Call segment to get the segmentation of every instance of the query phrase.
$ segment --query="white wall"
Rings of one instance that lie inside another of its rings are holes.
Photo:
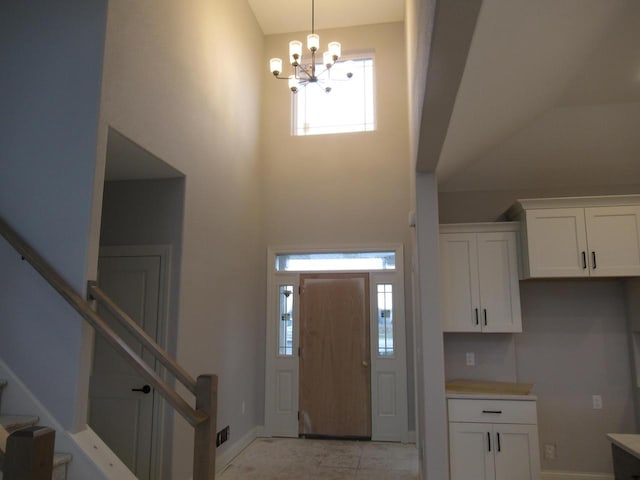
[[[408,124],[404,30],[402,22],[369,26],[319,31],[321,44],[334,40],[342,42],[343,54],[374,50],[377,129],[373,132],[291,137],[291,94],[285,82],[275,80],[269,72],[268,59],[272,57],[287,57],[289,40],[304,39],[305,33],[299,33],[267,36],[263,60],[258,66],[264,82],[262,144],[265,167],[262,180],[265,193],[266,240],[269,245],[284,245],[316,247],[342,245],[368,245],[384,243],[401,243],[408,247],[411,241],[407,217],[410,209],[410,166],[408,144]],[[408,359],[409,398],[413,400],[413,352],[409,344]],[[410,289],[406,287],[407,337],[412,338]],[[410,254],[405,256],[405,285],[410,286]],[[409,412],[409,429],[414,430],[413,403],[410,399]]]
[[[218,452],[223,454],[229,446],[263,422],[265,243],[263,239],[261,199],[261,164],[259,156],[259,110],[261,103],[261,79],[257,72],[263,60],[263,36],[246,2],[234,0],[138,1],[113,0],[109,2],[101,130],[104,139],[108,124],[185,175],[184,219],[177,341],[177,359],[191,374],[214,373],[219,375],[218,427],[231,426],[231,439]],[[174,429],[172,480],[187,479],[191,474],[193,429],[178,417]]]
[[[39,0],[28,2],[10,0],[2,3],[0,14],[0,55],[2,59],[0,125],[0,215],[43,255],[77,291],[83,292],[87,281],[90,218],[106,13],[106,0],[70,0],[62,3]],[[65,428],[82,428],[86,395],[87,362],[82,346],[83,322],[35,273],[4,241],[0,241],[0,351],[3,359],[45,405]]]

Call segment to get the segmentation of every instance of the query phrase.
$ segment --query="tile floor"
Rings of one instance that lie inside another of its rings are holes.
[[[287,439],[261,438],[256,440],[231,462],[218,478],[222,480],[292,480],[296,479],[315,480],[417,480],[417,453],[415,445],[404,445],[396,443],[362,442],[333,440]]]

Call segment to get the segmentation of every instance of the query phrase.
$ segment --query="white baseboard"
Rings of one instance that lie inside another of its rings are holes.
[[[579,472],[559,471],[543,471],[541,477],[542,480],[614,480],[614,475],[605,473],[583,473]]]
[[[256,439],[264,434],[264,426],[256,426],[241,438],[230,446],[225,452],[216,457],[216,472],[218,473],[225,469],[231,461]]]

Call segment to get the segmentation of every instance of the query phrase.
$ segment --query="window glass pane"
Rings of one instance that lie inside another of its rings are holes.
[[[281,356],[293,356],[293,313],[294,285],[280,285],[279,290],[279,317],[278,340],[278,354]]]
[[[378,352],[379,356],[392,356],[394,352],[393,325],[393,292],[391,284],[377,284],[378,327]]]
[[[389,251],[387,252],[361,252],[294,254],[281,254],[276,256],[276,271],[347,271],[362,270],[367,271],[390,270],[395,270],[395,251]]]
[[[371,131],[375,130],[374,87],[374,65],[373,58],[360,58],[354,60],[338,62],[330,69],[332,90],[328,93],[325,91],[322,82],[308,84],[292,96],[293,108],[293,135],[308,135]],[[353,74],[353,78],[347,79],[347,74],[350,70]],[[325,67],[318,64],[317,71],[323,71]]]

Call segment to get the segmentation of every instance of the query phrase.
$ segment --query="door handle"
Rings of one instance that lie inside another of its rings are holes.
[[[587,268],[586,252],[584,251],[582,251],[582,268],[586,270]]]
[[[147,394],[151,392],[151,387],[147,384],[140,388],[134,388],[130,390],[133,392],[140,392],[144,394]]]
[[[484,319],[484,325],[486,326],[488,325],[487,320],[487,309],[485,309],[487,308],[483,309]]]
[[[592,251],[592,261],[593,269],[595,270],[597,268],[596,259],[596,252],[594,251]]]
[[[479,325],[479,317],[478,308],[475,308],[475,325]]]
[[[368,362],[366,361],[362,361],[362,366],[366,368],[367,367],[369,366]]]

